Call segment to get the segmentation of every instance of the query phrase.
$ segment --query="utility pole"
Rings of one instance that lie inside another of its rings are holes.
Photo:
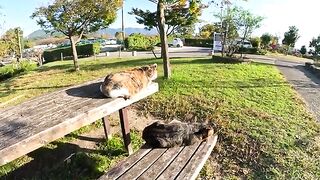
[[[121,10],[122,19],[122,23],[121,32],[122,40],[120,44],[119,51],[119,57],[121,57],[121,48],[124,47],[124,36],[125,38],[124,33],[124,0],[123,3]]]
[[[122,13],[122,39],[123,45],[124,47],[125,34],[124,21],[124,2],[123,0]]]

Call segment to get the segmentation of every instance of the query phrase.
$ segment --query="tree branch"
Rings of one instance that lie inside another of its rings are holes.
[[[171,35],[174,31],[175,30],[177,30],[175,29],[179,26],[178,25],[174,25],[174,27],[173,25],[171,31],[167,33],[167,35]]]
[[[83,35],[84,31],[84,30],[83,28],[78,38],[75,42],[76,43],[78,43],[81,39]]]

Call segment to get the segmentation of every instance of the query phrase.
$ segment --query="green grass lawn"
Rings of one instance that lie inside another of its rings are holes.
[[[219,140],[212,156],[201,173],[201,176],[209,178],[219,176],[224,178],[281,179],[295,178],[300,179],[318,179],[320,175],[320,127],[306,110],[302,101],[287,83],[276,68],[272,66],[254,63],[250,64],[232,64],[212,63],[210,59],[180,58],[182,59],[172,59],[173,74],[171,80],[164,80],[161,76],[157,79],[160,84],[160,92],[136,104],[142,113],[149,113],[155,116],[168,120],[175,118],[186,121],[206,121],[212,124],[219,135]],[[78,72],[72,72],[72,62],[68,61],[51,63],[47,64],[40,70],[10,79],[0,84],[0,102],[8,101],[14,97],[22,96],[14,102],[9,102],[4,106],[10,106],[35,96],[64,87],[105,76],[108,72],[117,71],[124,68],[157,62],[160,64],[162,60],[144,59],[101,59],[94,61],[88,59],[80,62],[82,70]],[[70,164],[63,164],[45,172],[54,175],[58,173],[62,179],[79,177],[79,173],[84,178],[96,178],[106,169],[110,167],[110,162],[123,156],[123,154],[113,153],[122,145],[115,139],[108,148],[103,142],[99,147],[98,151],[78,153]],[[139,146],[142,142],[137,132],[135,144]],[[8,165],[0,168],[0,174],[6,174],[8,170],[4,171]],[[162,66],[158,70],[162,76]],[[19,168],[16,164],[12,169]],[[64,141],[60,143],[68,143]]]

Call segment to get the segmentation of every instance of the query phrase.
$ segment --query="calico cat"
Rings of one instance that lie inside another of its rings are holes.
[[[106,77],[104,81],[100,86],[100,90],[104,95],[108,97],[115,98],[121,97],[125,99],[129,99],[134,95],[136,94],[144,88],[146,88],[151,82],[157,78],[157,64],[153,64],[153,65],[144,66],[125,71],[120,72],[116,73],[112,73],[107,76]]]
[[[165,148],[179,146],[184,146],[191,145],[197,142],[202,141],[206,139],[214,133],[213,128],[206,124],[200,123],[194,123],[192,124],[184,123],[176,120],[168,124],[162,123],[158,121],[146,127],[143,131],[142,138],[147,142],[145,143],[155,148]]]

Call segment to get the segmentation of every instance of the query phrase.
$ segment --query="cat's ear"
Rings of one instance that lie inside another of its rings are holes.
[[[157,64],[156,63],[151,65],[150,64],[150,68],[152,68],[156,69],[157,68]]]
[[[147,71],[151,68],[148,66],[144,66],[140,68],[144,71]]]

